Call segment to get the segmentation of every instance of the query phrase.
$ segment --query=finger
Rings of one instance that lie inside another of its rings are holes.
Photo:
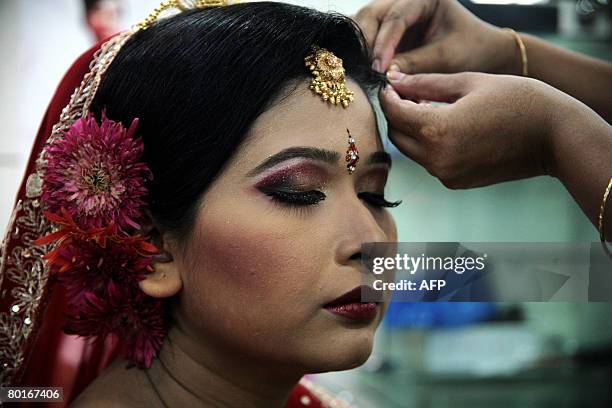
[[[362,31],[366,40],[369,49],[372,49],[376,35],[380,26],[380,19],[373,8],[369,7],[364,7],[354,16],[351,18],[355,21]]]
[[[405,73],[411,74],[424,73],[443,73],[450,72],[448,63],[449,53],[448,47],[445,42],[438,42],[436,43],[430,43],[404,53],[396,54],[392,59],[390,63],[391,65],[395,64],[399,66],[400,70]]]
[[[452,103],[466,95],[471,89],[472,77],[469,73],[449,74],[426,74],[408,75],[395,71],[390,71],[387,75],[394,90],[405,99],[422,100]]]
[[[379,20],[369,20],[363,22],[360,26],[364,35],[367,44],[369,49],[371,50],[373,46],[380,24],[379,25]]]
[[[425,109],[418,104],[409,100],[402,99],[392,87],[388,86],[380,92],[380,103],[382,108],[389,123],[389,126],[411,135],[418,139],[417,131],[424,125],[425,116]]]
[[[370,50],[372,50],[374,46],[374,42],[378,33],[379,28],[384,16],[392,5],[395,0],[379,0],[371,3],[359,10],[353,19],[360,26]],[[377,70],[377,63],[373,64],[373,68]]]
[[[428,6],[428,1],[413,0],[408,2],[398,1],[391,6],[383,18],[375,41],[373,50],[374,58],[379,61],[380,67],[379,71],[383,72],[387,70],[398,46],[406,30],[419,21],[424,21],[430,17],[428,14],[432,12],[434,8]]]
[[[389,128],[389,139],[398,150],[422,166],[425,166],[426,160],[426,150],[422,144],[417,139],[402,131],[397,129],[390,125]]]

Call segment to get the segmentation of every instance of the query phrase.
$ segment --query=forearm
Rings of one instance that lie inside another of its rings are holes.
[[[560,109],[555,120],[553,134],[551,164],[550,173],[561,181],[594,225],[598,227],[600,209],[604,192],[612,175],[612,127],[583,104],[576,103],[570,110]],[[608,241],[612,241],[612,199],[608,199],[608,204],[604,220],[604,229]]]
[[[594,110],[608,122],[612,124],[612,73],[612,64],[557,47],[532,35],[520,34],[526,48],[529,71],[529,76],[543,81],[583,102]],[[520,55],[516,49],[516,60],[520,61]]]

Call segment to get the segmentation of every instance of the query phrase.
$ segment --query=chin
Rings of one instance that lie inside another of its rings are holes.
[[[310,368],[310,373],[318,373],[332,371],[340,371],[355,368],[365,363],[371,354],[373,346],[374,334],[374,330],[369,327],[358,329],[345,329],[343,333],[327,337],[314,352],[309,361]]]

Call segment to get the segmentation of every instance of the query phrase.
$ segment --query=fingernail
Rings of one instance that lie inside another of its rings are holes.
[[[401,80],[401,79],[404,75],[404,74],[398,71],[395,71],[391,70],[387,72],[387,77],[391,82],[395,82]]]
[[[397,72],[401,71],[399,65],[395,64],[393,64],[389,67],[389,71],[399,71]]]
[[[388,86],[383,87],[382,90],[383,94],[387,96],[388,97],[392,96],[394,92],[394,90],[392,86],[386,85]]]
[[[381,64],[379,59],[377,58],[373,60],[372,69],[378,72],[380,72],[380,66]]]

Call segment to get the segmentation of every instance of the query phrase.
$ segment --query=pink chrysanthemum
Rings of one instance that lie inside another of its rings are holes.
[[[66,290],[68,305],[64,329],[67,333],[96,338],[100,341],[110,335],[117,336],[121,341],[124,354],[132,364],[148,368],[162,344],[167,331],[161,300],[148,296],[139,288],[138,283],[151,269],[151,258],[142,254],[143,249],[140,242],[131,237],[118,238],[110,236],[104,248],[97,241],[78,236],[64,242],[55,249],[55,255],[51,263],[52,271],[61,272],[56,275],[59,282]]]
[[[144,279],[146,274],[151,270],[151,257],[144,257],[136,251],[132,245],[118,244],[116,243],[102,247],[92,241],[79,239],[57,248],[57,257],[51,266],[55,269],[61,266],[65,271],[59,274],[60,281],[67,290],[68,298],[71,305],[77,308],[81,306],[85,300],[85,294],[90,292],[98,296],[106,296],[109,282],[125,287],[132,287],[138,289],[138,281]]]
[[[134,119],[128,131],[120,123],[108,120],[103,112],[100,126],[91,113],[76,121],[64,135],[53,142],[45,149],[47,161],[43,186],[43,198],[51,212],[58,213],[62,207],[66,209],[80,226],[84,229],[107,226],[112,219],[123,230],[129,227],[138,228],[137,220],[141,217],[146,193],[145,183],[152,178],[152,174],[142,159],[144,148],[141,138],[133,138],[138,121]]]
[[[151,366],[152,361],[156,356],[167,334],[167,325],[162,300],[147,296],[141,291],[130,298],[131,303],[123,317],[125,324],[125,339],[124,352],[128,360],[139,366],[147,368]]]
[[[77,308],[72,309],[67,315],[64,331],[69,334],[75,334],[87,337],[93,337],[98,341],[102,341],[108,336],[117,336],[121,342],[123,353],[133,365],[149,368],[162,344],[167,332],[162,301],[148,296],[138,289],[131,286],[118,285],[109,280],[104,295],[99,296],[87,290],[84,295],[84,302]]]

